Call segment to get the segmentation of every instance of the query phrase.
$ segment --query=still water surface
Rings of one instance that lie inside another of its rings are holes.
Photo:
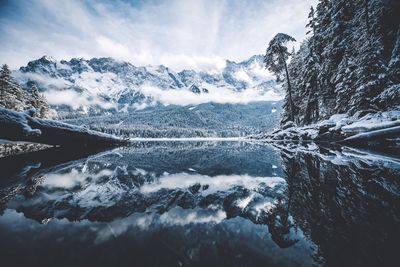
[[[396,266],[399,261],[398,241],[400,236],[400,162],[399,158],[374,155],[349,149],[334,151],[321,148],[313,152],[295,152],[262,144],[239,142],[136,142],[132,146],[88,155],[73,153],[55,149],[0,160],[1,175],[0,186],[0,257],[5,266],[226,266]]]

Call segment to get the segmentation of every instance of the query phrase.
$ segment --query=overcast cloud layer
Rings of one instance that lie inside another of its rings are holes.
[[[184,68],[199,69],[218,68],[227,59],[238,61],[246,59],[255,54],[263,54],[270,39],[278,32],[285,32],[300,40],[304,39],[306,30],[305,26],[310,6],[315,4],[316,0],[256,0],[252,1],[236,0],[223,1],[211,0],[207,1],[183,0],[157,1],[135,1],[119,0],[111,1],[67,0],[0,0],[0,63],[6,63],[15,68],[25,64],[30,60],[36,59],[44,55],[50,55],[59,60],[73,58],[110,57],[131,62],[136,65],[153,65],[164,64],[178,71]]]

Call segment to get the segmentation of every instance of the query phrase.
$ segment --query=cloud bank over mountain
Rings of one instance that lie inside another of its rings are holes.
[[[68,61],[63,60],[59,61],[49,56],[44,56],[29,63],[13,73],[14,76],[27,90],[34,84],[43,92],[49,103],[54,106],[68,106],[73,110],[80,109],[85,112],[94,107],[105,109],[114,109],[118,111],[125,111],[141,109],[159,104],[166,105],[196,105],[204,103],[235,104],[244,104],[261,101],[277,101],[282,100],[283,94],[280,86],[276,83],[273,75],[264,68],[262,55],[255,55],[242,62],[224,61],[224,68],[219,71],[207,71],[184,70],[177,72],[164,65],[154,66],[135,66],[130,63],[110,58],[93,58],[89,60],[75,58]]]

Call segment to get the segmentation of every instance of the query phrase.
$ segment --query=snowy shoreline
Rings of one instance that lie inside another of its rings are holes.
[[[232,142],[243,141],[247,141],[249,140],[245,138],[247,137],[196,137],[184,138],[186,137],[180,138],[140,138],[136,137],[134,138],[130,138],[129,141],[132,142],[181,142],[200,141],[204,142],[209,141],[223,141]]]
[[[319,122],[315,124],[304,126],[297,126],[291,121],[280,128],[269,133],[250,136],[249,139],[258,140],[263,140],[269,142],[282,141],[286,142],[301,141],[299,142],[309,141],[317,143],[325,143],[340,144],[352,146],[368,147],[372,148],[382,146],[380,147],[398,148],[400,139],[400,111],[386,111],[388,112],[369,113],[363,116],[355,115],[351,117],[345,114],[339,114],[333,115],[330,119]]]

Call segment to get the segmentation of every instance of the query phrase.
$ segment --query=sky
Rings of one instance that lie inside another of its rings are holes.
[[[0,0],[0,64],[6,63],[13,68],[17,68],[45,55],[51,56],[58,60],[75,58],[109,57],[130,62],[138,66],[163,64],[177,71],[184,69],[211,70],[223,66],[226,59],[237,61],[245,60],[256,54],[263,54],[269,41],[279,32],[287,33],[300,41],[305,38],[307,18],[310,7],[316,4],[317,0],[186,0],[170,0],[166,1],[148,0],[116,0],[112,1],[92,0]],[[299,47],[299,42],[294,46]]]

